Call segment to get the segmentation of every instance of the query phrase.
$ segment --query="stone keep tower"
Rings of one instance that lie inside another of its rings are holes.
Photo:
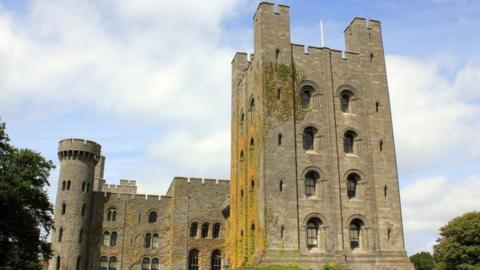
[[[92,191],[96,164],[100,160],[101,146],[95,142],[78,139],[67,139],[59,142],[59,147],[58,154],[60,161],[60,173],[59,177],[54,221],[56,229],[52,236],[52,241],[54,254],[50,264],[50,270],[68,269],[77,270],[89,269],[91,268],[88,264],[89,259],[87,254],[88,250],[92,243],[89,243],[89,239],[91,219],[91,212],[93,201]]]
[[[333,262],[348,264],[352,269],[413,269],[404,250],[403,232],[393,133],[380,25],[379,21],[355,18],[344,32],[347,51],[343,52],[327,48],[307,47],[290,43],[289,6],[261,2],[254,17],[254,56],[237,52],[232,62],[232,128],[230,212],[228,246],[230,264],[235,267],[247,264],[297,264],[306,268],[321,269],[322,265]]]

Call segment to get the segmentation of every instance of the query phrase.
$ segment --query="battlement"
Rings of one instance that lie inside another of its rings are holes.
[[[278,15],[285,15],[289,16],[289,13],[290,7],[287,5],[280,4],[276,5],[273,3],[265,1],[261,1],[263,2],[260,2],[255,13],[253,17],[255,20],[255,18],[259,13],[263,12],[267,12]]]
[[[93,141],[84,139],[74,138],[70,138],[68,139],[64,139],[59,141],[59,151],[76,150],[90,152],[94,154],[100,155],[101,149],[101,145]]]
[[[95,142],[82,139],[77,139],[71,138],[73,139],[64,139],[59,142],[58,155],[59,160],[75,159],[82,160],[96,164],[100,159],[101,149],[101,145]]]
[[[345,60],[352,59],[360,54],[356,52],[344,51],[328,48],[330,47],[321,47],[309,46],[301,44],[296,44],[292,43],[292,48],[294,52],[295,53],[302,52],[306,55],[313,55],[318,54],[324,52],[329,52],[333,54],[331,55],[339,56],[343,59]]]
[[[344,32],[345,33],[355,27],[360,27],[370,29],[380,29],[381,25],[380,21],[378,20],[372,19],[368,19],[361,17],[355,17],[345,29]]]
[[[226,185],[228,186],[230,182],[229,180],[221,179],[200,178],[196,177],[189,177],[175,176],[173,182],[176,183],[174,182],[180,183],[184,183],[196,185],[200,184],[208,186],[217,185]]]
[[[245,64],[249,62],[248,55],[248,53],[244,52],[236,52],[231,62],[232,65],[239,64]]]
[[[130,200],[136,200],[155,201],[163,201],[168,200],[172,198],[171,196],[158,195],[146,194],[129,194],[121,193],[105,192],[101,192],[97,194],[102,194],[99,196],[108,197],[114,196],[121,199]]]
[[[102,192],[118,193],[125,194],[136,194],[137,192],[137,188],[136,181],[134,180],[125,180],[121,179],[119,185],[103,183],[101,189]]]

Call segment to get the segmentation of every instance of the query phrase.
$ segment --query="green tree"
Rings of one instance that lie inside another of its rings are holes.
[[[435,263],[432,255],[428,252],[420,252],[410,256],[410,261],[413,263],[416,270],[430,270],[434,269],[434,267]]]
[[[458,217],[456,217],[440,229],[440,237],[434,247],[434,258],[437,264],[437,270],[480,270],[480,212],[470,212]]]
[[[11,144],[5,129],[5,123],[0,122],[0,270],[18,269],[33,270],[41,269],[42,261],[51,257],[51,249],[47,239],[47,233],[52,227],[52,207],[46,192],[50,170],[54,168],[53,162],[47,160],[38,153],[28,149],[18,149]]]

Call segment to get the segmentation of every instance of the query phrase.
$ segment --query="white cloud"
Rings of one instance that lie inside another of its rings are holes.
[[[480,198],[477,193],[480,189],[480,177],[477,175],[473,175],[464,179],[448,179],[445,177],[431,177],[418,180],[406,186],[401,190],[405,233],[407,246],[410,251],[414,251],[425,250],[428,246],[431,250],[431,245],[438,236],[438,229],[449,222],[448,221],[469,211],[480,211]]]
[[[188,131],[177,131],[163,136],[159,140],[149,144],[146,149],[148,157],[153,158],[164,164],[170,164],[178,168],[182,168],[195,175],[184,175],[187,176],[200,176],[211,177],[214,175],[208,175],[214,173],[217,175],[229,175],[230,161],[229,149],[230,143],[230,130],[222,130],[206,136]]]
[[[225,17],[235,12],[237,1],[210,0],[193,2],[189,1],[172,2],[158,1],[96,1],[92,2],[78,1],[33,1],[25,18],[19,20],[0,10],[0,87],[2,91],[0,106],[7,111],[35,115],[40,112],[47,117],[53,114],[65,113],[73,109],[87,107],[95,113],[110,114],[123,117],[141,117],[172,121],[190,121],[198,125],[201,119],[223,120],[228,118],[205,108],[217,106],[227,112],[229,105],[229,62],[233,54],[231,49],[220,44],[218,40],[222,33],[221,23]],[[20,106],[26,103],[30,104],[17,111]]]
[[[441,72],[447,63],[440,61],[427,61],[401,56],[395,56],[389,55],[387,59],[387,68],[396,141],[399,166],[401,171],[410,173],[416,170],[424,170],[445,158],[453,151],[459,151],[466,148],[458,146],[475,145],[476,140],[469,134],[478,134],[480,130],[476,120],[480,115],[480,104],[467,101],[464,93],[465,89],[477,89],[476,84],[480,75],[480,66],[468,65],[456,72],[448,72],[453,75],[451,80]]]

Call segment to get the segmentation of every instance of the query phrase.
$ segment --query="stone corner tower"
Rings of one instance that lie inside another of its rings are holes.
[[[306,268],[319,269],[325,264],[334,262],[346,264],[353,269],[414,269],[405,253],[392,122],[380,25],[380,21],[355,18],[344,32],[347,51],[343,52],[323,47],[309,47],[291,43],[289,6],[260,2],[254,17],[254,54],[236,53],[232,62],[232,126],[230,209],[228,244],[228,255],[232,266],[263,264],[297,264]]]
[[[60,162],[60,169],[54,218],[55,230],[52,235],[53,256],[50,263],[50,270],[71,269],[82,270],[91,268],[88,257],[89,243],[90,238],[91,210],[93,206],[93,189],[96,165],[101,158],[101,146],[96,142],[80,139],[67,139],[59,141],[58,155]]]

